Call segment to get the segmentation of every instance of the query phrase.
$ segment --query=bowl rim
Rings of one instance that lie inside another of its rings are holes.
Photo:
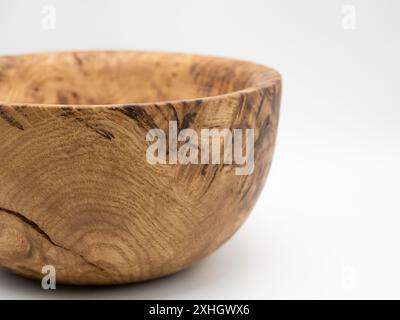
[[[0,59],[5,58],[12,59],[22,57],[32,57],[44,55],[73,54],[93,54],[100,53],[104,54],[123,53],[157,54],[164,55],[191,56],[197,58],[212,58],[234,62],[239,62],[251,65],[259,69],[260,73],[269,74],[266,80],[256,82],[256,84],[242,89],[216,95],[205,96],[201,96],[193,98],[186,98],[171,100],[157,100],[146,102],[133,102],[106,104],[61,104],[39,103],[35,103],[12,101],[4,101],[0,99],[0,106],[17,107],[48,108],[62,108],[71,107],[83,109],[116,108],[131,106],[135,106],[142,107],[151,106],[156,104],[160,106],[170,104],[178,104],[183,102],[190,103],[194,103],[200,100],[204,102],[215,100],[221,100],[241,96],[241,95],[264,90],[277,84],[281,84],[282,80],[281,74],[275,69],[268,66],[250,61],[222,56],[214,55],[194,54],[190,53],[169,51],[135,50],[61,50],[63,51],[56,50],[54,51],[41,51],[30,53],[22,54],[0,55]]]

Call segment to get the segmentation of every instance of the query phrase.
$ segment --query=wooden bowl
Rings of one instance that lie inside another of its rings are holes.
[[[116,284],[147,280],[177,272],[211,253],[233,235],[248,215],[261,191],[271,164],[278,124],[281,84],[280,75],[272,69],[252,63],[228,59],[184,54],[129,52],[69,52],[0,57],[0,265],[26,277],[42,279],[42,266],[52,265],[56,268],[57,282],[69,284]],[[170,121],[177,123],[177,133],[189,128],[200,136],[202,129],[254,129],[254,170],[246,175],[237,174],[238,163],[184,163],[150,164],[147,158],[148,147],[155,143],[146,139],[150,129],[158,128],[170,136]]]

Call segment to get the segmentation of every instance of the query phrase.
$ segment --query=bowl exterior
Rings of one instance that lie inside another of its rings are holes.
[[[147,280],[177,272],[211,253],[233,235],[249,214],[263,186],[271,164],[278,126],[281,85],[279,80],[267,87],[212,98],[141,105],[98,106],[91,108],[0,104],[0,265],[28,278],[41,279],[43,266],[52,265],[56,268],[57,282],[71,284],[115,284]],[[179,132],[190,127],[200,134],[200,129],[254,129],[254,171],[249,175],[235,175],[235,164],[149,164],[145,154],[151,142],[145,140],[150,129],[159,128],[168,133],[169,121],[175,121]]]

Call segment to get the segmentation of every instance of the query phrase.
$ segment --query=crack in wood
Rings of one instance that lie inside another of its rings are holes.
[[[18,212],[4,208],[0,207],[0,210],[17,218],[24,223],[28,225],[39,234],[43,237],[50,243],[54,246],[58,248],[62,249],[71,253],[79,256],[84,262],[100,271],[108,274],[108,271],[88,260],[81,254],[73,251],[54,242],[51,238],[39,225],[22,214]]]

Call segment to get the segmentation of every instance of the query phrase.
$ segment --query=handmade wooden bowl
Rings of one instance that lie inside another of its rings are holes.
[[[233,235],[249,214],[263,186],[271,164],[278,123],[281,83],[280,74],[269,68],[248,62],[183,54],[132,52],[71,52],[0,57],[0,265],[26,277],[42,279],[42,266],[54,265],[58,282],[70,284],[116,284],[147,280],[177,272],[211,253]],[[148,149],[155,142],[145,140],[150,129],[158,128],[168,135],[170,121],[176,121],[178,133],[189,128],[200,135],[202,129],[254,129],[254,170],[246,175],[237,175],[238,163],[181,163],[151,164],[146,157]]]

